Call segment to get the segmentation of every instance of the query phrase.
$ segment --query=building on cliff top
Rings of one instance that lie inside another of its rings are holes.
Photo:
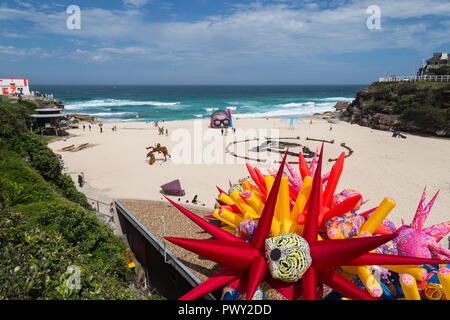
[[[29,83],[28,79],[24,78],[0,78],[0,82],[1,94],[4,95],[30,95],[29,84]]]
[[[426,65],[423,64],[421,68],[418,71],[416,75],[421,76],[429,74],[435,74],[435,70],[444,66],[448,66],[450,67],[449,57],[447,52],[441,52],[437,53],[434,53],[432,58],[426,60]]]

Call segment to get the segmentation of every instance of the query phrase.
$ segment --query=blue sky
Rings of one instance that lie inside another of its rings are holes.
[[[0,76],[28,77],[33,84],[368,84],[385,75],[412,75],[420,67],[421,60],[431,57],[433,52],[450,51],[450,2],[437,0],[371,0],[351,1],[339,0],[325,1],[267,0],[263,1],[167,0],[120,0],[60,1],[0,0]],[[81,8],[81,30],[69,30],[66,25],[67,15],[66,10],[72,4]],[[370,15],[366,10],[371,4],[380,8],[381,29],[368,29],[366,22]]]

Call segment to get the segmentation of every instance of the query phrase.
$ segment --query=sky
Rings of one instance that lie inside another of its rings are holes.
[[[0,0],[0,77],[27,77],[32,84],[119,84],[142,85],[171,84],[189,85],[202,84],[370,84],[381,76],[394,75],[414,75],[424,59],[430,58],[434,52],[450,52],[450,2],[446,0],[363,0],[357,1],[335,0],[328,1],[266,0],[257,1],[227,0],[78,0],[61,1]],[[80,9],[78,16],[67,9],[74,5]]]

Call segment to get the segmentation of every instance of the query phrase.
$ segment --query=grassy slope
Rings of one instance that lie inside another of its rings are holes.
[[[450,83],[422,81],[418,82],[408,82],[386,83],[374,82],[368,89],[371,99],[364,103],[364,113],[373,112],[400,115],[400,120],[409,126],[432,133],[439,129],[449,130],[450,118],[450,109],[445,104],[446,97],[445,92],[450,90]]]
[[[111,230],[101,223],[90,209],[85,196],[77,191],[70,177],[62,175],[58,159],[37,136],[25,129],[35,106],[29,103],[12,104],[8,103],[0,103],[0,283],[0,299],[134,299],[143,297],[136,291],[129,289],[127,279],[130,275],[126,262],[125,254],[128,249],[121,239],[113,234]],[[78,265],[81,269],[81,289],[69,290],[65,284],[68,276],[65,271],[69,265]]]

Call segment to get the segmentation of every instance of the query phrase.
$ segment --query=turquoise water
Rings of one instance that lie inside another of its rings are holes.
[[[296,115],[300,116],[309,115],[319,112],[333,111],[337,101],[352,101],[358,91],[367,85],[335,85],[287,86],[39,86],[31,86],[30,90],[51,94],[65,105],[65,113],[77,113],[84,114],[98,118],[104,121],[136,121],[138,115],[140,121],[173,120],[207,118],[214,111],[220,109],[230,109],[233,116],[239,112],[241,118],[284,116]]]

